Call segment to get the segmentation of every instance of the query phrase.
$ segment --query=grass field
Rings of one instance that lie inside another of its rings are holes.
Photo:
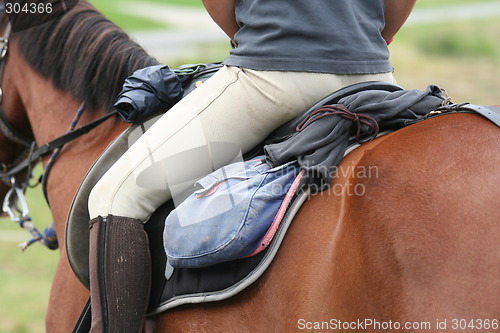
[[[478,104],[500,104],[498,78],[500,74],[500,20],[492,20],[435,24],[408,27],[402,30],[391,47],[391,60],[395,68],[395,75],[399,83],[408,89],[423,89],[426,84],[435,84],[446,89],[456,102],[462,102],[466,101]]]
[[[499,88],[500,66],[500,19],[490,19],[464,22],[440,23],[404,27],[390,47],[396,77],[399,83],[408,89],[423,89],[429,84],[435,84],[447,89],[456,102],[468,101],[480,104],[500,104]],[[29,238],[29,234],[21,232],[18,227],[6,219],[0,219],[0,333],[33,333],[44,332],[44,320],[51,281],[57,259],[58,252],[49,251],[37,244],[21,254],[15,244]],[[128,31],[166,28],[162,24],[129,14],[123,14],[119,9],[127,2],[116,0],[96,0],[91,1],[110,18]],[[28,192],[30,209],[36,225],[41,229],[51,222],[50,215],[40,191],[36,189]],[[478,0],[419,0],[417,7],[422,8],[462,3],[477,3]],[[175,3],[190,6],[200,6],[199,0],[147,0],[156,3]],[[197,56],[190,56],[183,62],[207,62],[206,54],[201,53]],[[223,48],[220,52],[222,58],[225,52]],[[183,59],[178,60],[181,64]]]

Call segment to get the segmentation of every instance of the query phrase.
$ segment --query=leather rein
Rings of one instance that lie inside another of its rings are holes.
[[[3,201],[2,210],[9,215],[10,219],[29,231],[33,235],[32,239],[20,245],[23,250],[33,243],[39,241],[44,245],[51,249],[57,248],[57,241],[52,227],[47,228],[42,234],[32,224],[24,194],[27,187],[33,187],[41,183],[47,202],[46,183],[51,168],[64,145],[91,131],[108,119],[116,115],[116,111],[111,112],[80,127],[75,129],[76,124],[85,109],[83,102],[78,110],[67,133],[39,147],[34,140],[19,132],[9,121],[2,105],[3,100],[2,79],[8,52],[9,39],[11,34],[11,24],[7,23],[4,36],[0,38],[0,132],[10,141],[24,147],[23,151],[10,164],[0,160],[0,180],[10,188]],[[47,154],[53,154],[44,169],[41,179],[34,185],[29,184],[33,177],[32,168]]]

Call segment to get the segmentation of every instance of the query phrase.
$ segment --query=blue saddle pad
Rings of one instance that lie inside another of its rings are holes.
[[[164,244],[169,264],[174,267],[189,268],[204,267],[256,254],[264,236],[273,223],[283,201],[300,171],[296,161],[272,169],[265,161],[265,156],[260,156],[252,160],[234,163],[219,169],[199,180],[195,185],[197,190],[193,193],[168,215],[165,223]]]

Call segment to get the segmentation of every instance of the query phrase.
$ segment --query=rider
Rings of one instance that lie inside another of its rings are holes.
[[[147,236],[142,227],[156,208],[169,199],[175,198],[199,177],[233,160],[235,156],[220,147],[231,147],[243,154],[264,139],[273,129],[295,117],[334,91],[352,84],[365,81],[379,81],[394,82],[387,45],[408,17],[416,0],[317,0],[313,1],[293,0],[202,0],[209,14],[229,37],[235,47],[216,74],[166,113],[113,165],[92,190],[89,201],[90,221],[90,271],[92,307],[92,332],[141,332],[148,301],[151,265]]]

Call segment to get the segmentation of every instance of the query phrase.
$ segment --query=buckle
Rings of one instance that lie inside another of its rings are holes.
[[[2,37],[0,39],[0,59],[4,59],[7,53],[8,47],[8,38]]]
[[[20,188],[13,186],[7,193],[4,199],[2,208],[4,212],[8,214],[11,220],[15,222],[19,222],[22,219],[28,216],[29,212],[28,206],[26,200],[22,191]]]

